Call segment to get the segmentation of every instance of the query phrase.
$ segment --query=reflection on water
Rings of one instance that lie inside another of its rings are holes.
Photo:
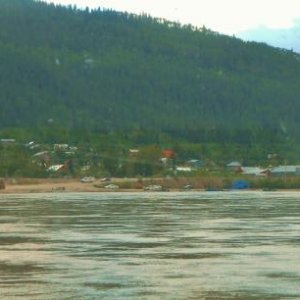
[[[64,194],[0,195],[0,299],[300,299],[300,194],[295,193],[263,192],[188,192],[184,193],[146,193]]]

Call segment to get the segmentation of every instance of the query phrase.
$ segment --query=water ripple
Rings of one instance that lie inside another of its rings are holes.
[[[300,198],[298,193],[266,192],[228,192],[134,193],[41,194],[29,195],[0,195],[0,280],[1,298],[6,299],[183,299],[299,299],[300,262]]]

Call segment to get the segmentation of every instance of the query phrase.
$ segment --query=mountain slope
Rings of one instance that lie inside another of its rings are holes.
[[[249,43],[212,32],[204,28],[196,30],[190,26],[185,26],[144,16],[137,16],[111,11],[84,11],[27,0],[1,0],[0,5],[0,50],[1,68],[0,79],[1,127],[32,127],[54,123],[58,126],[101,130],[142,128],[158,130],[184,131],[223,128],[269,128],[297,136],[300,104],[298,99],[300,92],[300,56],[292,52],[276,49],[263,44]]]

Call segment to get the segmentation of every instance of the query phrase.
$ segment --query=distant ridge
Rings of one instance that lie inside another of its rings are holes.
[[[295,52],[300,53],[300,19],[294,22],[294,26],[290,28],[276,29],[264,27],[260,27],[252,29],[239,33],[238,36],[246,40],[252,40],[264,42],[275,47],[291,50]]]

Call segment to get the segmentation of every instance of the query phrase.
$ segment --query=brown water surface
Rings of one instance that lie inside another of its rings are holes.
[[[264,192],[172,192],[166,193],[116,193],[0,195],[0,299],[182,299],[300,299],[300,193]]]

